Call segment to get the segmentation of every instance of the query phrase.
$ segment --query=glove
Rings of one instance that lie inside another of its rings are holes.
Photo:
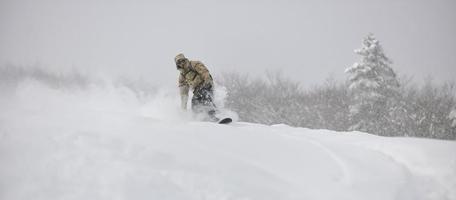
[[[186,86],[181,86],[179,87],[180,91],[181,99],[181,108],[184,110],[188,109],[187,108],[188,97],[189,97],[188,95],[189,87],[185,85]]]

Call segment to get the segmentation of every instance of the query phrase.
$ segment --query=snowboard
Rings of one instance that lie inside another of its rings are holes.
[[[217,122],[220,124],[228,124],[232,122],[232,119],[230,118],[224,118],[220,120]]]

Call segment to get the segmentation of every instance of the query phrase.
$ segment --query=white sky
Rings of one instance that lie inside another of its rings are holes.
[[[75,68],[80,71],[139,77],[167,85],[176,83],[177,72],[172,58],[181,51],[190,59],[201,60],[214,75],[224,71],[237,71],[251,75],[262,74],[267,70],[282,70],[285,75],[299,81],[305,86],[321,83],[331,74],[339,80],[345,80],[344,69],[360,59],[352,51],[360,46],[362,38],[370,32],[374,33],[384,47],[386,55],[394,61],[393,67],[398,73],[414,76],[416,81],[422,81],[428,74],[439,80],[455,80],[456,74],[456,0],[389,0],[367,1],[362,0],[262,1],[180,1],[82,0],[76,1],[60,0],[0,0],[0,64],[40,65],[59,70]]]

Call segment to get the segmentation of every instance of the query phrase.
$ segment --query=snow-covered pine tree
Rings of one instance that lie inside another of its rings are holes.
[[[454,109],[450,112],[449,116],[448,116],[451,121],[452,122],[451,127],[456,128],[456,108]]]
[[[394,71],[390,66],[393,62],[386,57],[380,44],[373,34],[370,34],[364,38],[360,49],[355,50],[355,53],[362,57],[360,61],[344,71],[349,75],[348,84],[351,98],[350,111],[350,119],[351,125],[349,129],[367,132],[382,135],[396,135],[394,128],[395,118],[399,119],[402,117],[395,117],[400,109],[396,101],[398,94],[399,82]]]
[[[451,126],[449,127],[451,127],[449,131],[448,130],[449,136],[448,138],[452,139],[456,139],[456,107],[450,112],[449,116],[448,116],[451,121]]]

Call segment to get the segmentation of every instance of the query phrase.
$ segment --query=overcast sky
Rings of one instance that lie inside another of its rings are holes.
[[[262,74],[267,70],[282,70],[285,75],[300,82],[305,86],[321,83],[331,74],[339,80],[345,80],[344,70],[360,59],[352,51],[361,46],[361,39],[371,31],[379,39],[386,53],[394,62],[393,67],[398,73],[413,76],[417,82],[431,74],[436,80],[456,80],[456,0],[380,0],[376,1],[360,0],[264,1],[188,1],[80,0],[76,1],[56,0],[0,0],[0,64],[9,63],[23,65],[39,65],[63,71],[73,68],[83,72],[133,76],[168,85],[176,83],[177,72],[172,58],[181,51],[190,59],[201,60],[214,75],[226,71],[237,71],[251,75]]]

